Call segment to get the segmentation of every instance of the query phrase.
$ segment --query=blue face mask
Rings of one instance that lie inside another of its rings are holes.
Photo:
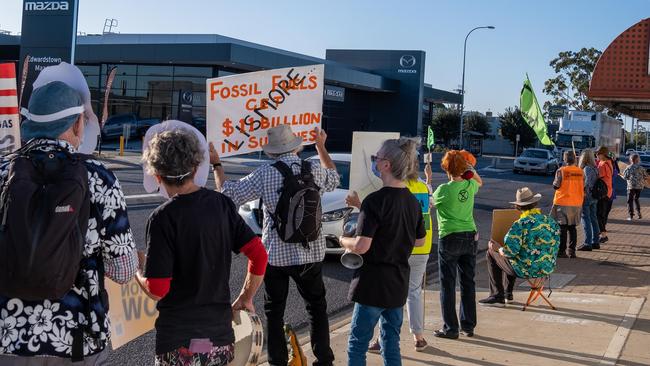
[[[379,171],[377,166],[377,162],[375,161],[373,161],[371,165],[371,169],[374,175],[378,177],[379,178],[381,178],[381,175]]]

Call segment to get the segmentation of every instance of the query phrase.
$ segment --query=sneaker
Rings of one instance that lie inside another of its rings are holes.
[[[426,340],[422,339],[415,342],[415,351],[418,352],[423,352],[428,346],[428,342],[427,344]]]
[[[601,237],[600,239],[600,243],[602,244],[608,242],[608,238],[606,235],[605,237]]]
[[[505,305],[505,300],[502,298],[498,298],[494,296],[490,296],[490,297],[480,300],[479,299],[479,304],[482,305],[487,306],[504,307]]]
[[[457,332],[456,334],[447,332],[442,329],[438,330],[435,330],[434,332],[434,336],[440,338],[453,339],[457,339],[459,338],[459,334]]]
[[[374,353],[378,354],[381,353],[381,347],[379,343],[378,339],[375,339],[371,341],[368,348],[368,352]]]
[[[637,214],[639,220],[643,219],[642,218],[641,212],[638,212],[638,216]]]
[[[472,330],[461,330],[461,333],[467,337],[473,337],[474,335],[474,331]]]
[[[633,220],[633,216],[629,216],[627,219],[627,221],[632,221]]]
[[[514,301],[513,295],[511,294],[507,294],[505,297],[505,303],[508,304],[513,303]]]
[[[592,249],[591,245],[583,244],[576,249],[579,251],[592,251]]]
[[[597,250],[600,249],[600,244],[596,243],[597,244],[592,244],[591,247],[593,250]]]

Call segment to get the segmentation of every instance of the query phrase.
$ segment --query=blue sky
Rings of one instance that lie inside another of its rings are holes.
[[[466,109],[499,113],[506,107],[518,104],[519,93],[524,76],[527,71],[541,103],[546,99],[542,92],[543,82],[554,74],[548,63],[558,52],[592,46],[602,50],[619,34],[643,18],[650,16],[650,0],[594,0],[481,1],[477,0],[435,1],[338,0],[318,1],[278,0],[274,1],[158,0],[80,0],[79,30],[88,33],[101,33],[105,17],[119,19],[118,33],[216,33],[323,58],[327,48],[394,49],[413,49],[426,51],[426,68],[425,81],[440,89],[451,90],[459,88],[461,81],[463,41],[467,32],[475,26],[494,25],[496,30],[478,30],[471,35],[468,44],[466,80]],[[1,0],[0,28],[16,32],[20,30],[22,0]]]

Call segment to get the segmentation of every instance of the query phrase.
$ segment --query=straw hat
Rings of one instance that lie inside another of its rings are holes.
[[[516,201],[509,203],[519,206],[526,206],[537,202],[541,200],[542,195],[538,193],[534,194],[532,190],[531,191],[528,187],[524,187],[517,190],[516,197]]]
[[[289,125],[282,124],[268,130],[268,143],[262,147],[263,151],[270,154],[280,154],[294,151],[296,149],[301,146],[303,142],[302,138],[294,135]]]

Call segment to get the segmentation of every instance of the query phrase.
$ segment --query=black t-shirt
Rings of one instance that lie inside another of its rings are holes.
[[[372,238],[370,249],[363,255],[364,265],[354,273],[349,294],[349,299],[360,304],[384,308],[394,308],[403,306],[407,300],[410,269],[408,262],[416,239],[424,238],[426,234],[421,207],[414,195],[406,188],[397,188],[385,187],[365,198],[361,206],[356,235]]]
[[[156,354],[166,353],[181,347],[188,347],[191,338],[209,338],[215,346],[234,343],[234,334],[231,326],[232,316],[229,284],[232,253],[238,253],[243,246],[256,236],[238,214],[233,202],[219,192],[203,189],[189,194],[176,196],[160,206],[150,216],[146,227],[147,258],[145,276],[149,278],[172,278],[169,292],[157,305],[159,316],[156,322]]]

